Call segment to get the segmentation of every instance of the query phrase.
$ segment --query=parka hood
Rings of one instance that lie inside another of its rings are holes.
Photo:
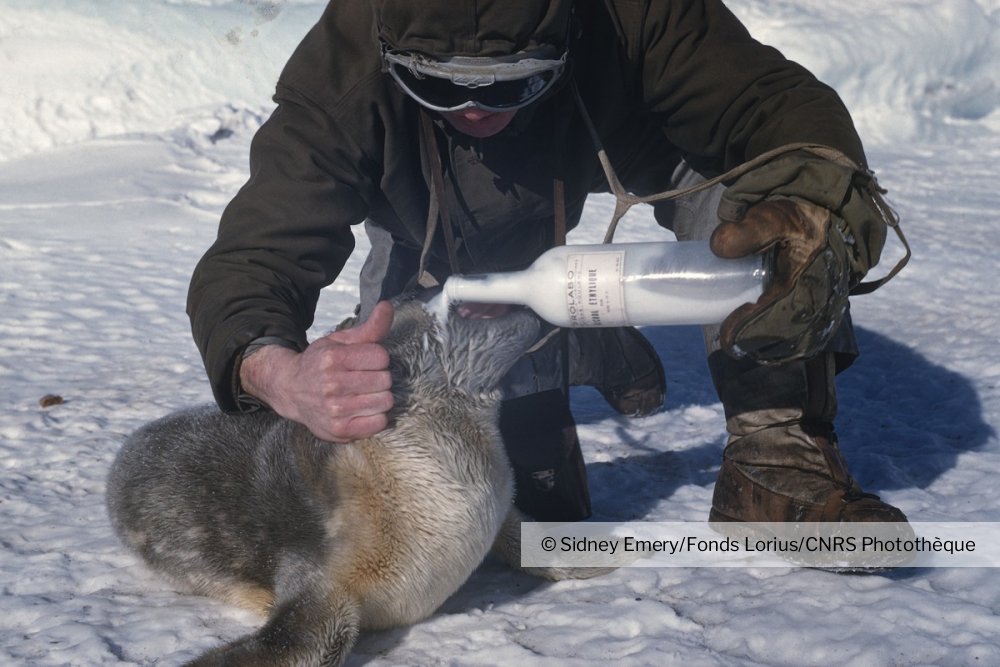
[[[373,0],[380,38],[394,50],[419,53],[438,58],[457,56],[504,56],[544,46],[553,46],[562,52],[567,45],[572,0]]]

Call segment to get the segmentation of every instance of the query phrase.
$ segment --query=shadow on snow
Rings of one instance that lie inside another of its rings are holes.
[[[851,471],[862,487],[872,492],[927,486],[954,466],[959,455],[982,448],[996,432],[984,419],[980,398],[970,378],[932,362],[914,350],[880,333],[856,327],[862,357],[836,379],[840,409],[836,422],[841,447]],[[633,440],[635,454],[605,462],[590,462],[587,467],[596,512],[602,516],[601,499],[611,497],[616,508],[627,508],[626,514],[613,519],[640,519],[682,485],[712,486],[726,437],[720,409],[718,437],[696,447],[671,452],[671,443],[660,439],[654,430],[637,439],[640,424],[628,425],[598,398],[576,417],[581,424],[621,419],[620,437]],[[668,412],[692,405],[718,406],[719,402],[709,376],[700,329],[696,327],[662,327],[643,330],[662,357],[668,380],[668,396],[665,408]]]

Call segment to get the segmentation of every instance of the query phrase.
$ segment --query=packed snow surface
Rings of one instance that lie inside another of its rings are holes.
[[[190,271],[213,238],[220,211],[246,178],[249,138],[269,112],[274,81],[289,54],[324,7],[310,0],[2,0],[0,15],[0,475],[0,665],[174,665],[255,628],[260,619],[220,603],[176,593],[116,541],[104,512],[103,495],[107,469],[125,434],[171,410],[211,399],[183,306]],[[730,5],[756,35],[810,68],[841,93],[855,117],[874,167],[900,215],[915,255],[909,267],[887,287],[852,304],[864,356],[840,378],[839,430],[847,459],[860,483],[921,521],[1000,521],[1000,440],[1000,298],[997,250],[1000,246],[1000,0],[733,0]],[[1000,664],[1000,579],[994,569],[905,569],[863,577],[801,569],[626,569],[583,582],[545,583],[488,561],[438,613],[417,626],[363,636],[350,665],[992,665]],[[725,437],[722,410],[708,378],[698,329],[646,328],[666,365],[671,389],[665,410],[642,420],[619,418],[592,389],[574,389],[573,401],[588,465],[596,518],[601,520],[704,521]],[[353,311],[366,240],[359,232],[357,249],[340,280],[321,299],[315,336]],[[571,242],[599,242],[613,207],[607,198],[593,197]],[[641,210],[625,219],[617,241],[664,238]],[[898,243],[890,239],[881,271],[901,254]],[[45,408],[38,401],[49,393],[63,399]]]

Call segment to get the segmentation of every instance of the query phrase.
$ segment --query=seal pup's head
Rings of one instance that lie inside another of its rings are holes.
[[[393,326],[384,342],[392,360],[394,384],[436,384],[475,395],[494,392],[505,374],[514,364],[539,338],[541,325],[536,315],[524,308],[516,308],[501,316],[492,318],[463,318],[451,313],[443,322],[426,308],[423,299],[409,297],[396,300]]]

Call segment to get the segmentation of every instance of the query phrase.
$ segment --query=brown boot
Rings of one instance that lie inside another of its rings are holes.
[[[833,354],[822,354],[810,360],[778,365],[761,366],[749,361],[736,361],[717,351],[709,359],[712,374],[725,409],[730,437],[715,488],[710,521],[773,522],[907,522],[904,513],[872,494],[864,493],[850,475],[838,445],[833,423],[837,408],[834,381]]]

